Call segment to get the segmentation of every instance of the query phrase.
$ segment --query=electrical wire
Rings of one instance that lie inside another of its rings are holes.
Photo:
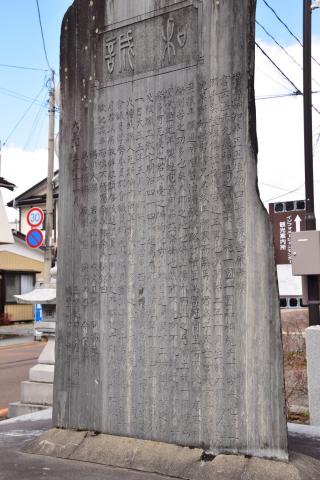
[[[32,137],[35,133],[42,114],[43,114],[44,110],[44,106],[45,107],[47,102],[45,101],[47,96],[47,92],[45,92],[45,94],[43,98],[37,113],[31,126],[29,135],[28,136],[24,145],[23,150],[26,150],[28,145],[32,138]]]
[[[255,43],[256,45],[260,50],[273,65],[289,83],[293,86],[295,90],[294,94],[297,96],[299,95],[303,95],[303,94],[299,88],[293,83],[281,69],[270,57],[262,48],[256,41]],[[312,103],[312,107],[320,116],[320,110],[318,110]]]
[[[37,10],[38,12],[38,16],[41,33],[43,47],[46,61],[48,66],[51,71],[53,71],[53,70],[50,65],[48,58],[46,47],[44,36],[43,28],[42,23],[40,9],[38,0],[36,0]]]
[[[28,107],[27,110],[26,110],[10,132],[3,145],[6,145],[8,141],[21,123],[28,113],[32,107],[36,102],[40,96],[43,91],[45,87],[46,86],[42,86],[40,91],[39,91],[37,95]]]
[[[289,92],[291,92],[291,90],[286,86],[268,74],[266,72],[256,65],[256,69],[259,71],[268,78],[272,81],[280,86]]]
[[[283,187],[276,186],[274,185],[262,182],[259,181],[259,184],[273,188],[278,189],[284,191],[288,193],[288,190],[283,188]]]
[[[274,200],[276,200],[285,196],[289,194],[294,193],[301,189],[305,184],[305,182],[304,181],[301,185],[293,190],[287,192],[281,195],[265,200],[263,200],[263,203],[268,203]]]
[[[3,87],[0,87],[0,94],[8,96],[25,102],[30,103],[30,101],[33,101],[33,98],[17,92],[7,89]],[[35,104],[41,105],[41,102],[35,102]]]
[[[293,87],[294,88],[297,95],[302,94],[301,90],[293,83],[281,69],[270,57],[262,48],[258,43],[259,42],[255,42],[256,45],[263,54],[273,65],[281,74]]]
[[[15,65],[4,64],[0,63],[0,67],[7,68],[19,69],[26,70],[35,71],[46,72],[49,70],[45,69],[42,69],[34,67],[19,66]]]
[[[268,37],[272,39],[275,44],[299,67],[303,72],[303,67],[287,50],[284,46],[280,44],[270,32],[257,20],[256,19],[256,24],[265,32]],[[320,86],[320,84],[316,79],[312,78],[313,82],[319,86]]]
[[[266,0],[262,0],[263,2],[269,9],[274,15],[277,19],[285,28],[294,39],[303,47],[303,43],[301,41],[291,30],[288,26],[280,17],[276,12],[269,4]],[[320,65],[320,64],[312,55],[311,59],[312,58],[319,67]]]
[[[287,51],[285,47],[283,47],[267,29],[257,20],[256,19],[256,24],[263,30],[268,37],[272,39],[275,44],[281,48],[288,57],[290,57],[293,62],[301,68],[303,68],[301,64]]]
[[[290,97],[295,96],[302,95],[301,91],[300,93],[296,92],[291,92],[293,93],[283,94],[276,94],[272,95],[258,96],[255,98],[257,101],[262,100],[274,99],[279,98]]]

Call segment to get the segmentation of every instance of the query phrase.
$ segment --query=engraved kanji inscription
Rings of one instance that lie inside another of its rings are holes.
[[[122,72],[122,70],[126,68],[128,64],[130,66],[131,70],[134,70],[133,61],[135,55],[134,51],[134,47],[133,34],[131,29],[124,34],[120,35],[119,41],[120,57],[120,67],[119,71]]]
[[[199,9],[196,3],[174,11],[149,18],[144,21],[137,21],[122,27],[113,29],[97,35],[103,42],[104,74],[103,82],[112,82],[118,79],[125,79],[129,77],[158,70],[164,74],[167,67],[171,68],[176,65],[182,68],[187,65],[196,65],[202,55],[199,48],[198,31],[202,24],[202,9]]]
[[[107,63],[107,68],[109,73],[113,73],[115,64],[115,55],[116,57],[115,47],[117,40],[116,38],[114,38],[106,40],[106,54],[105,58]]]
[[[174,21],[172,17],[169,17],[167,21],[166,30],[166,31],[162,33],[162,37],[165,43],[165,47],[163,57],[165,58],[167,54],[168,57],[169,63],[171,59],[171,55],[174,56],[176,55],[176,52],[174,44],[172,42],[174,31],[174,25],[175,27]]]

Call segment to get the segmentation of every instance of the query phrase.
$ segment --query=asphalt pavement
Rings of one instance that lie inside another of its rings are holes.
[[[45,345],[45,342],[34,342],[31,336],[31,340],[27,337],[20,337],[0,341],[0,416],[5,416],[6,410],[10,402],[15,402],[20,400],[21,381],[28,380],[30,368],[35,365],[40,354]],[[18,344],[15,340],[19,340]]]

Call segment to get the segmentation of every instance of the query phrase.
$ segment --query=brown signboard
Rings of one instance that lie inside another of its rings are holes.
[[[292,264],[291,236],[292,232],[303,231],[306,229],[305,220],[305,200],[297,200],[299,201],[294,201],[271,203],[269,205],[269,213],[270,219],[273,225],[276,260],[276,264]]]

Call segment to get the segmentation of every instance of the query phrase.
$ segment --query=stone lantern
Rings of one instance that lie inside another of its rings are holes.
[[[55,356],[55,338],[56,312],[56,277],[57,269],[56,266],[51,269],[51,280],[48,286],[41,285],[29,293],[22,295],[14,295],[18,303],[31,304],[42,304],[42,321],[38,323],[37,327],[48,339],[47,343],[39,357],[37,365],[31,368],[29,372],[29,380],[21,382],[21,401],[9,404],[9,411],[8,416],[13,417],[29,413],[52,406],[53,396],[53,387]]]

